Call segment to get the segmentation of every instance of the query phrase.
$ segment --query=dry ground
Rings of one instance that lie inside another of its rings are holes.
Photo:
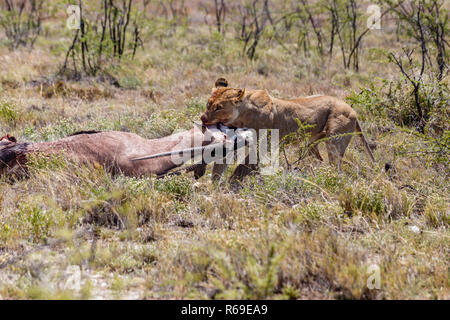
[[[53,298],[154,298],[321,299],[450,299],[449,256],[449,164],[427,164],[422,155],[412,152],[425,142],[400,128],[387,118],[374,120],[364,109],[357,109],[366,135],[375,144],[376,165],[370,164],[359,142],[353,141],[346,154],[347,163],[340,173],[325,163],[320,164],[308,156],[290,171],[282,159],[284,169],[274,176],[255,176],[247,178],[240,187],[212,184],[206,176],[197,181],[189,174],[165,179],[112,177],[100,169],[80,168],[60,159],[34,161],[31,178],[11,183],[0,179],[0,299]],[[342,70],[338,53],[329,65],[313,54],[309,58],[291,55],[274,43],[261,47],[258,59],[253,63],[242,57],[240,43],[211,35],[211,27],[193,25],[179,28],[169,37],[149,35],[134,61],[125,60],[112,71],[122,88],[92,78],[78,82],[66,81],[56,87],[51,81],[63,60],[71,33],[63,28],[65,21],[49,21],[47,36],[39,38],[33,51],[22,48],[12,52],[5,46],[0,46],[0,109],[12,111],[0,113],[0,135],[10,133],[22,141],[37,141],[57,139],[78,130],[121,130],[134,132],[148,138],[164,136],[178,129],[190,128],[204,108],[212,86],[217,76],[226,76],[233,87],[265,88],[274,96],[287,97],[316,94],[327,94],[344,98],[377,77],[392,78],[398,75],[392,65],[365,57],[362,71],[358,74]],[[381,289],[370,290],[367,285],[372,263],[380,267]],[[388,35],[373,33],[370,43],[374,48],[390,40]],[[383,169],[387,161],[396,168],[386,175]],[[296,148],[290,148],[287,155],[292,163],[295,159]]]

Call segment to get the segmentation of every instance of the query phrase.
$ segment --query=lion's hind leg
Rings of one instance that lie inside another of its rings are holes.
[[[312,136],[309,142],[311,147],[309,151],[311,155],[315,156],[319,161],[323,162],[323,159],[318,148],[318,140],[322,139],[326,137],[326,133],[324,132],[322,132],[314,136]]]
[[[330,164],[337,166],[340,171],[341,167],[342,161],[346,150],[350,142],[355,131],[356,123],[356,117],[347,117],[342,116],[335,118],[336,122],[334,126],[330,126],[330,130],[328,130],[327,134],[327,138],[330,138],[326,142],[327,151]]]
[[[323,162],[323,159],[320,153],[317,145],[315,145],[311,147],[310,152],[312,155],[316,157],[319,161]]]

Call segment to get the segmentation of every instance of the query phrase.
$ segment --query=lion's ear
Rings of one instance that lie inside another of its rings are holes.
[[[228,87],[228,82],[225,78],[221,77],[222,78],[218,78],[215,83],[215,88],[224,87]]]
[[[245,92],[245,88],[241,89],[239,89],[237,95],[237,100],[239,101],[243,99]]]

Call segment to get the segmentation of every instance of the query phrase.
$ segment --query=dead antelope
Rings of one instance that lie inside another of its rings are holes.
[[[167,174],[171,170],[181,166],[188,161],[193,158],[198,147],[202,150],[209,145],[222,146],[226,140],[226,135],[218,130],[199,126],[187,131],[176,133],[166,137],[149,140],[132,133],[111,131],[112,132],[102,132],[90,131],[78,132],[62,139],[51,142],[27,143],[18,143],[15,138],[8,135],[0,138],[0,174],[23,174],[26,170],[27,156],[32,153],[45,155],[58,154],[64,154],[67,158],[78,162],[102,165],[108,171],[114,174],[121,173],[128,176],[143,176],[153,174],[160,176]],[[203,161],[196,165],[188,167],[189,171],[194,171],[197,177],[203,176],[207,163]],[[136,161],[136,157],[141,159],[143,155],[156,155],[156,156]],[[214,171],[222,171],[223,166],[218,166]]]

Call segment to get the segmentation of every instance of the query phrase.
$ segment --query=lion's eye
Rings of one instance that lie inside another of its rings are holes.
[[[215,109],[217,110],[215,111],[219,110],[222,110],[223,108],[223,106],[219,105],[217,105]]]

